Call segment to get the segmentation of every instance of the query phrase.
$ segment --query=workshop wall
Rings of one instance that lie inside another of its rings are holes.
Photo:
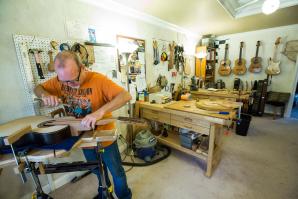
[[[25,111],[26,106],[24,88],[20,72],[12,38],[12,34],[32,35],[60,39],[74,39],[69,37],[69,33],[67,32],[66,23],[70,21],[75,21],[84,24],[88,24],[106,31],[113,35],[117,34],[134,37],[146,40],[146,65],[147,63],[146,74],[147,82],[153,84],[158,76],[158,73],[168,73],[165,66],[152,66],[153,59],[152,38],[157,38],[184,44],[189,54],[196,44],[196,39],[191,40],[185,35],[172,30],[155,25],[150,24],[132,17],[124,16],[111,11],[84,3],[78,0],[74,1],[60,0],[47,1],[39,0],[31,0],[21,1],[13,0],[11,1],[1,1],[0,6],[1,10],[0,15],[0,25],[1,29],[0,46],[0,76],[1,86],[0,91],[1,95],[0,108],[0,124],[7,121],[27,115]],[[190,62],[193,74],[194,71],[194,59]],[[179,77],[173,81],[180,81]]]
[[[239,52],[240,42],[244,40],[243,58],[247,60],[246,67],[248,68],[250,64],[250,59],[255,56],[256,50],[256,44],[258,40],[261,41],[261,45],[259,49],[259,57],[262,57],[262,63],[263,69],[261,73],[250,73],[248,70],[245,75],[241,76],[237,76],[233,74],[229,76],[221,76],[217,73],[218,65],[216,71],[216,80],[221,79],[225,82],[227,88],[232,89],[233,85],[234,78],[239,77],[243,81],[245,87],[245,81],[248,81],[250,86],[250,80],[256,80],[265,79],[267,76],[265,70],[268,64],[268,59],[273,56],[274,44],[277,38],[280,37],[282,38],[281,42],[282,42],[279,46],[279,52],[283,50],[285,45],[287,41],[294,40],[298,40],[298,24],[294,25],[273,28],[241,33],[226,35],[219,36],[218,39],[221,40],[228,39],[226,43],[229,43],[229,53],[228,57],[232,63],[232,69],[234,66],[234,62],[239,56]],[[281,61],[281,74],[273,77],[271,86],[268,87],[268,91],[291,92],[295,85],[295,79],[297,72],[297,68],[295,63],[291,61],[285,56],[278,52],[278,57]],[[219,60],[224,59],[224,55],[225,45],[221,44],[219,51]],[[286,110],[285,116],[289,116],[289,106]],[[266,107],[266,112],[271,112],[270,107]]]

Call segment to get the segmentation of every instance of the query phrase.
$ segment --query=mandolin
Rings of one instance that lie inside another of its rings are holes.
[[[228,48],[229,48],[228,44],[226,44],[225,49],[224,61],[223,59],[220,63],[220,67],[218,69],[218,73],[223,76],[227,76],[231,74],[231,69],[230,64],[231,66],[231,62],[228,58],[227,60]]]
[[[249,69],[250,72],[253,73],[260,73],[262,69],[262,64],[261,66],[262,58],[257,56],[259,55],[258,54],[260,45],[260,41],[257,41],[256,48],[256,53],[255,58],[254,56],[251,60],[251,63]]]
[[[246,68],[246,60],[242,58],[242,51],[244,44],[244,42],[240,42],[240,46],[239,59],[238,58],[235,62],[235,65],[233,69],[233,73],[236,75],[243,75],[245,74],[247,69]]]
[[[280,69],[280,61],[277,60],[277,56],[278,46],[281,42],[281,37],[278,37],[275,42],[275,46],[274,50],[273,57],[272,59],[270,56],[268,66],[266,69],[266,74],[269,75],[276,75],[280,74],[281,70]]]

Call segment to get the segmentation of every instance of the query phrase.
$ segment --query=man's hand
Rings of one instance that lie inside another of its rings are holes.
[[[82,119],[81,124],[85,127],[89,128],[90,126],[93,129],[95,129],[95,125],[98,120],[102,119],[102,118],[104,115],[105,114],[101,111],[99,110],[95,112],[87,115]]]
[[[52,107],[60,105],[58,104],[61,103],[61,99],[60,99],[56,96],[47,94],[43,94],[42,93],[41,98],[45,106],[52,106]]]

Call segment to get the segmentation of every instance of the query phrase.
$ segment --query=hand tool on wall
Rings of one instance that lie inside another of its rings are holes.
[[[41,54],[42,50],[38,49],[29,49],[29,53],[32,53],[34,57],[36,64],[37,71],[40,78],[41,79],[45,79],[42,69],[41,64],[40,52]]]
[[[159,55],[158,44],[156,40],[153,41],[153,46],[154,60],[154,65],[158,65],[160,61],[159,60]]]
[[[47,66],[48,70],[48,71],[53,72],[55,72],[54,64],[53,57],[53,53],[50,49],[48,52],[48,53],[50,61],[49,62]]]
[[[170,53],[168,66],[168,70],[172,69],[174,64],[174,50],[176,45],[174,41],[173,42],[172,44],[169,44]]]
[[[79,43],[75,43],[71,48],[71,51],[75,52],[81,59],[82,63],[87,67],[89,66],[88,59],[89,55],[87,50],[85,46],[84,45]]]

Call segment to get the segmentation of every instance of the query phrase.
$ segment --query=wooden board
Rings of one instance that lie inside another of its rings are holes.
[[[195,61],[195,75],[196,77],[200,77],[204,79],[202,80],[205,80],[206,74],[206,58],[201,58],[203,59],[196,58]],[[207,53],[207,47],[205,46],[198,46],[196,49],[196,53],[202,52],[203,53]]]
[[[214,111],[224,111],[229,112],[234,110],[235,109],[239,108],[242,105],[238,103],[230,101],[217,99],[218,100],[204,99],[203,99],[196,102],[196,107],[200,109]]]
[[[178,101],[165,106],[164,108],[169,109],[175,110],[182,111],[190,113],[198,114],[208,116],[217,118],[224,119],[228,120],[233,118],[236,112],[232,111],[227,115],[218,114],[217,112],[203,110],[196,107],[196,101]]]
[[[249,99],[249,96],[250,92],[244,92],[239,94],[239,92],[237,92],[225,90],[210,91],[206,89],[200,89],[197,91],[191,91],[191,94],[195,96],[205,96],[212,97],[225,98],[242,99]]]

